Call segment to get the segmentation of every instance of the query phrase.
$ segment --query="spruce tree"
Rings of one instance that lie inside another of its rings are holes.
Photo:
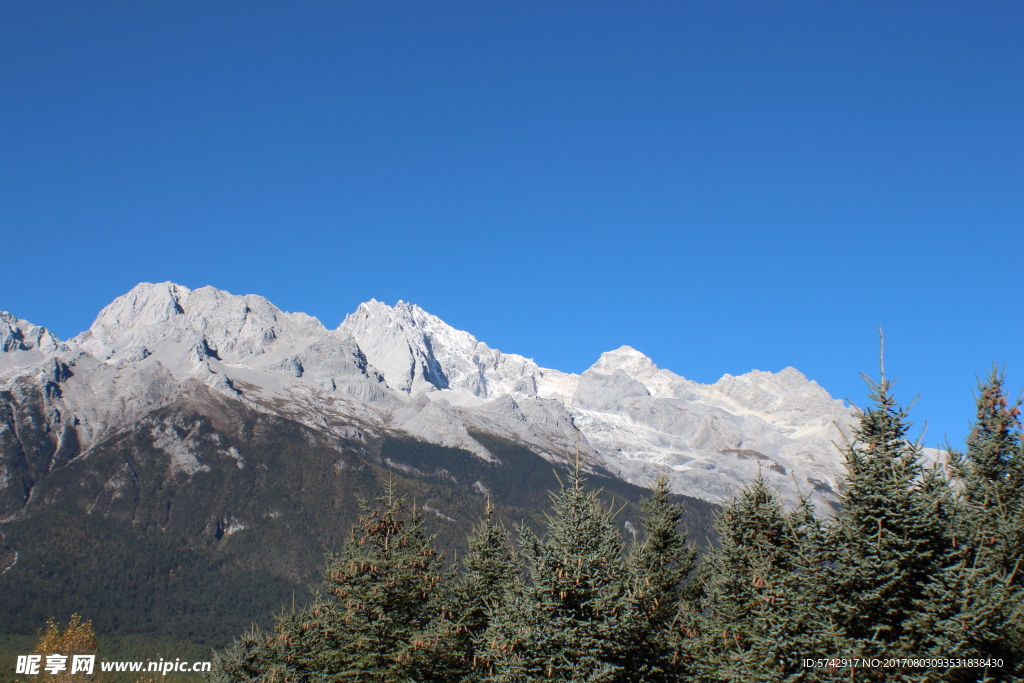
[[[977,414],[968,438],[966,453],[952,452],[951,457],[954,471],[962,483],[961,496],[965,509],[962,530],[976,536],[1011,582],[1024,587],[1024,568],[1018,564],[1024,552],[1024,462],[1024,442],[1021,431],[1020,404],[1008,401],[1004,388],[1005,378],[994,368],[985,381],[980,384],[977,397]]]
[[[453,595],[453,605],[450,611],[454,614],[455,646],[460,654],[464,668],[464,682],[477,681],[485,670],[483,657],[477,657],[477,650],[485,647],[484,634],[490,624],[492,615],[497,612],[505,595],[510,589],[519,571],[517,560],[510,545],[506,529],[494,520],[494,509],[489,499],[486,508],[484,521],[475,528],[468,540],[468,552],[463,559],[462,572]]]
[[[977,681],[993,675],[997,680],[1021,680],[1024,676],[1024,586],[1021,576],[1024,539],[1020,484],[1017,471],[1022,457],[1018,406],[1009,404],[1003,391],[1003,377],[994,370],[978,389],[976,420],[968,437],[966,453],[950,452],[950,462],[959,480],[958,497],[950,486],[945,506],[950,512],[944,567],[937,580],[929,586],[918,628],[927,638],[927,651],[931,656],[1003,660],[1003,666],[993,670],[953,669],[943,672],[942,681]]]
[[[212,670],[209,679],[215,683],[265,683],[301,680],[290,675],[284,643],[273,635],[255,628],[235,640],[232,646],[223,651],[214,654]]]
[[[840,494],[841,509],[829,536],[829,545],[836,550],[827,564],[832,588],[825,597],[826,614],[846,644],[838,656],[854,653],[859,657],[920,657],[923,634],[915,627],[930,589],[929,584],[936,580],[945,561],[946,525],[938,513],[942,504],[943,488],[921,479],[920,446],[908,438],[907,411],[897,405],[884,372],[879,383],[867,379],[873,404],[861,413],[854,441],[846,450],[847,480]],[[903,673],[897,670],[867,669],[856,674],[866,680],[899,680]]]
[[[684,646],[694,662],[696,680],[709,682],[788,681],[820,680],[825,672],[803,668],[803,659],[832,645],[826,623],[817,607],[813,588],[818,580],[817,566],[820,529],[809,502],[788,513],[783,510],[774,493],[760,476],[720,512],[715,525],[721,545],[709,554],[699,572],[701,615],[690,627],[698,630]]]
[[[678,639],[672,637],[671,628],[681,609],[683,583],[694,568],[697,552],[688,542],[686,534],[679,530],[683,508],[670,502],[671,492],[667,477],[658,477],[652,492],[642,500],[644,539],[633,546],[628,562],[631,585],[631,598],[638,613],[633,640],[622,663],[624,681],[673,681],[685,670],[681,662]]]
[[[611,513],[600,505],[596,493],[584,491],[582,475],[578,466],[554,498],[554,511],[549,517],[546,535],[538,538],[528,527],[518,526],[527,570],[526,578],[513,583],[485,633],[488,681],[507,683],[532,683],[536,681],[560,681],[578,683],[612,683],[621,679],[623,654],[628,645],[630,629],[636,629],[636,613],[629,598],[629,583],[622,541]]]
[[[321,595],[304,610],[278,617],[273,635],[258,634],[244,639],[222,657],[224,675],[228,681],[256,680],[251,675],[259,671],[261,681],[339,681],[392,683],[455,681],[460,668],[447,601],[443,593],[450,574],[426,533],[421,514],[407,511],[405,498],[395,497],[393,483],[388,484],[385,495],[377,499],[378,507],[363,503],[363,511],[340,555],[329,557]]]

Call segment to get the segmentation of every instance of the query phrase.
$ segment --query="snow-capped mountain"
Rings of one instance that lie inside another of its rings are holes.
[[[668,474],[676,492],[720,503],[760,471],[791,505],[803,494],[828,503],[842,473],[840,450],[854,421],[854,412],[792,367],[776,373],[755,371],[705,386],[657,366],[649,357],[627,346],[605,353],[580,376],[539,367],[533,360],[492,348],[412,304],[363,303],[333,331],[308,314],[283,312],[260,295],[237,296],[209,287],[193,290],[171,283],[143,283],[104,308],[87,331],[62,343],[47,330],[0,312],[0,389],[15,397],[32,386],[46,388],[45,428],[80,445],[79,458],[87,458],[91,446],[177,400],[198,383],[261,412],[283,415],[317,429],[357,438],[383,432],[403,433],[434,444],[465,449],[486,461],[498,459],[474,434],[492,434],[520,443],[551,461],[562,461],[576,452],[629,482],[646,486],[660,473]],[[180,435],[167,434],[163,442],[182,472],[203,464],[182,454],[189,449]],[[0,472],[0,489],[16,484],[6,469]]]

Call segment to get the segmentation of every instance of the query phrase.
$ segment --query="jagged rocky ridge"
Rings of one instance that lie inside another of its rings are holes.
[[[501,460],[477,435],[487,434],[520,444],[556,463],[576,452],[628,482],[645,486],[661,473],[668,474],[677,493],[718,503],[760,472],[791,505],[802,495],[813,497],[826,512],[842,475],[840,450],[854,421],[854,412],[792,367],[777,373],[755,371],[704,386],[660,367],[640,352],[626,346],[606,353],[580,376],[540,367],[529,358],[500,352],[409,303],[365,302],[334,331],[307,314],[283,312],[260,295],[237,296],[209,287],[193,290],[171,283],[143,283],[104,308],[88,331],[62,342],[45,329],[0,312],[0,392],[6,392],[8,416],[0,421],[0,445],[29,427],[50,434],[56,443],[49,467],[57,466],[61,457],[88,458],[92,447],[137,425],[151,412],[178,402],[198,384],[249,409],[294,420],[334,437],[359,442],[385,435],[406,435],[437,445],[463,449],[486,461]],[[15,519],[31,498],[36,476],[14,471],[8,461],[0,461],[0,519]],[[179,431],[152,432],[155,445],[167,453],[172,471],[188,476],[208,466]],[[30,425],[19,424],[12,407],[35,390],[45,398]]]

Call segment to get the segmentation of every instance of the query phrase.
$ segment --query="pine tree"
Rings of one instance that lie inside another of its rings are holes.
[[[969,435],[966,453],[950,452],[952,468],[959,478],[959,497],[948,486],[943,518],[948,518],[948,541],[943,569],[937,580],[929,586],[917,628],[926,638],[927,653],[933,656],[1004,660],[1002,668],[992,671],[956,669],[943,672],[943,681],[976,681],[990,674],[1002,680],[1021,680],[1024,676],[1024,584],[1021,578],[1024,547],[1020,484],[1017,471],[1022,457],[1018,406],[1008,405],[1003,389],[1003,377],[994,370],[978,389],[977,418]]]
[[[671,491],[667,477],[658,477],[651,494],[641,502],[645,535],[643,541],[634,545],[628,563],[634,609],[638,612],[637,627],[623,663],[622,681],[672,681],[685,670],[681,663],[678,640],[672,637],[671,628],[681,608],[683,582],[687,579],[696,564],[696,550],[688,545],[686,533],[678,531],[683,508],[670,502]]]
[[[863,657],[920,657],[921,633],[915,627],[932,582],[936,580],[945,560],[946,526],[939,513],[942,503],[942,488],[921,479],[920,446],[908,438],[907,412],[896,403],[884,373],[878,384],[867,379],[873,405],[862,412],[853,443],[846,450],[847,480],[839,498],[842,506],[828,540],[835,553],[829,559],[831,591],[826,603],[828,617],[845,642],[844,653],[856,653]],[[899,670],[866,669],[856,674],[867,680],[898,680],[903,675]]]
[[[1004,390],[1005,378],[994,368],[985,381],[980,384],[977,399],[977,415],[968,438],[966,453],[952,452],[951,457],[954,471],[962,483],[961,497],[965,508],[963,532],[980,536],[979,540],[1012,583],[1024,586],[1024,568],[1019,563],[1024,555],[1024,476],[1024,441],[1021,434],[1020,403],[1010,404]]]
[[[325,592],[306,609],[277,617],[273,636],[244,639],[222,657],[225,675],[229,681],[257,680],[250,676],[258,672],[261,681],[340,681],[394,683],[455,680],[459,668],[448,604],[443,593],[450,574],[426,533],[421,515],[407,512],[405,499],[395,497],[393,483],[388,484],[385,495],[377,499],[378,507],[366,505],[341,554],[329,558],[323,586]]]
[[[453,605],[450,611],[455,615],[455,646],[464,661],[464,678],[466,682],[479,680],[484,668],[484,659],[477,656],[477,650],[484,647],[484,635],[504,597],[511,587],[519,571],[517,560],[509,543],[506,529],[493,519],[494,509],[489,499],[485,511],[485,520],[475,528],[468,541],[468,552],[463,561],[463,570],[453,597]]]
[[[210,680],[214,683],[238,683],[242,682],[259,683],[280,682],[299,679],[292,676],[286,663],[287,657],[284,644],[277,638],[255,627],[253,630],[236,639],[232,646],[221,652],[215,652]]]
[[[621,663],[631,630],[636,628],[636,613],[631,606],[627,568],[622,555],[623,544],[611,513],[601,506],[595,492],[585,492],[579,467],[569,475],[568,483],[554,496],[554,507],[543,539],[524,526],[518,527],[528,576],[514,583],[485,633],[488,680],[495,683],[532,683],[536,681],[560,681],[578,683],[612,683],[621,679]]]
[[[803,668],[802,659],[831,645],[824,620],[817,607],[813,587],[818,579],[817,565],[820,528],[809,503],[805,503],[787,514],[760,476],[721,512],[715,522],[721,545],[711,553],[699,570],[701,616],[694,625],[698,631],[686,648],[695,661],[697,681],[789,681],[818,680],[822,672]]]

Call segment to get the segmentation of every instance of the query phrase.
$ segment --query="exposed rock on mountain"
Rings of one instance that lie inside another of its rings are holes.
[[[590,462],[643,487],[661,473],[668,474],[677,493],[720,503],[760,471],[790,504],[805,494],[829,504],[841,473],[839,450],[853,421],[853,412],[792,367],[777,373],[757,371],[703,385],[661,368],[640,352],[627,346],[605,353],[582,376],[541,368],[531,359],[498,351],[411,304],[364,303],[334,331],[307,314],[283,312],[261,296],[236,296],[210,287],[193,290],[171,283],[143,284],[104,308],[88,331],[62,343],[45,329],[0,312],[0,389],[6,393],[4,429],[13,434],[26,428],[14,409],[25,392],[42,391],[44,405],[36,426],[60,440],[74,439],[84,458],[102,440],[129,427],[154,410],[176,401],[196,381],[250,408],[288,418],[333,435],[394,433],[468,451],[488,462],[496,458],[472,433],[491,434],[522,444],[555,463],[578,449]],[[0,515],[19,515],[14,499],[27,499],[32,484],[15,484],[17,466],[5,450],[0,481],[24,495],[0,488],[0,499],[9,501]],[[189,471],[186,457],[179,467]]]

